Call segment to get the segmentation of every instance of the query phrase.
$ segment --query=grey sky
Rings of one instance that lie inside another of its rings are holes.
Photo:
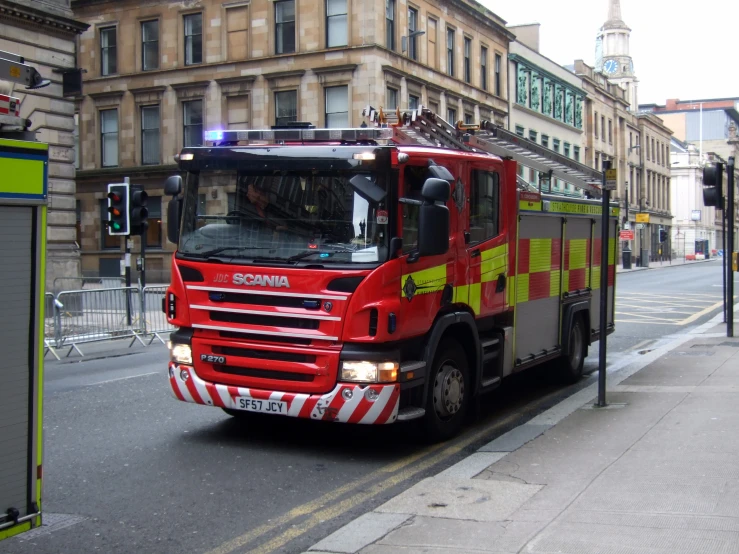
[[[639,103],[663,103],[669,98],[688,100],[699,98],[739,97],[739,61],[737,57],[739,9],[739,0],[668,1],[654,0],[621,0],[622,18],[632,30],[630,45],[636,73],[639,80]],[[559,3],[548,0],[477,0],[511,24],[541,23],[541,53],[562,65],[572,64],[575,59],[581,59],[593,66],[597,31],[607,18],[609,0],[565,0]]]

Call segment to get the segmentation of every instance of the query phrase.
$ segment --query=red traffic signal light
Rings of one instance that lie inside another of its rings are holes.
[[[109,234],[113,236],[120,236],[129,235],[130,231],[130,225],[128,205],[129,195],[129,183],[122,183],[120,184],[108,184],[108,219],[107,224]]]

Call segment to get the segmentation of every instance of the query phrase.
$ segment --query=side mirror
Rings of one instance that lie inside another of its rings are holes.
[[[451,192],[451,187],[449,181],[433,177],[426,180],[421,191],[421,195],[424,200],[432,203],[437,202],[445,203],[449,200]]]
[[[169,202],[167,208],[167,237],[169,241],[175,244],[178,244],[179,239],[182,211],[181,209],[182,205],[182,199],[172,198]]]
[[[449,233],[450,217],[448,208],[444,205],[424,203],[420,206],[418,228],[418,257],[441,255],[447,253],[449,246]]]
[[[172,175],[166,179],[164,187],[164,191],[166,195],[173,196],[178,196],[182,192],[183,184],[182,177],[179,175]]]

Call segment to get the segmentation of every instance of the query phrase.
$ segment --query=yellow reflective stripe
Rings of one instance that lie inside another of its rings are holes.
[[[570,254],[569,255],[569,270],[578,269],[582,269],[586,267],[587,251],[587,239],[573,239],[569,241]]]
[[[20,148],[22,149],[31,150],[48,151],[48,144],[39,142],[23,141],[8,139],[0,139],[0,147]]]
[[[591,270],[588,266],[585,270],[585,287],[590,286]]]
[[[475,314],[476,315],[480,314],[481,308],[481,283],[476,283],[469,286],[469,305]]]
[[[551,261],[552,239],[530,239],[529,273],[537,273],[551,270]]]
[[[552,270],[550,273],[550,296],[560,296],[560,290],[561,270]]]
[[[500,274],[507,272],[507,247],[505,245],[484,251],[481,254],[482,263],[481,264],[481,282],[489,282],[497,280]]]
[[[569,283],[569,272],[570,271],[566,270],[562,272],[562,291],[568,291],[570,290]],[[587,284],[587,279],[586,282]]]
[[[542,212],[542,202],[538,201],[520,200],[519,203],[519,207],[520,211],[531,211]]]
[[[516,276],[509,276],[507,280],[507,302],[510,307],[514,307],[516,304],[515,294],[516,292]]]
[[[409,276],[417,288],[416,294],[426,294],[439,291],[443,289],[447,282],[447,273],[446,264],[445,264],[403,275],[400,286],[402,291]]]
[[[469,285],[464,285],[462,286],[454,287],[453,292],[453,303],[458,303],[469,304]]]
[[[591,286],[592,289],[600,289],[600,281],[601,269],[598,265],[591,268],[591,279],[592,277]]]
[[[519,303],[527,302],[529,298],[529,274],[517,275],[517,283],[516,302]]]
[[[609,238],[608,259],[608,264],[610,265],[614,265],[615,261],[615,250],[616,242],[615,238]]]

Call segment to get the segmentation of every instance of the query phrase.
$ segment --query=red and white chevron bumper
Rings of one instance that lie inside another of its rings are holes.
[[[281,401],[287,403],[287,416],[334,422],[365,424],[390,424],[397,420],[399,406],[400,388],[399,384],[373,385],[338,384],[331,392],[321,395],[313,395],[254,389],[226,385],[207,382],[199,378],[192,367],[169,362],[169,378],[174,396],[182,401],[237,410],[242,409],[240,399],[246,399],[262,401]]]
[[[18,98],[0,94],[0,114],[18,117],[20,113],[20,101]]]

